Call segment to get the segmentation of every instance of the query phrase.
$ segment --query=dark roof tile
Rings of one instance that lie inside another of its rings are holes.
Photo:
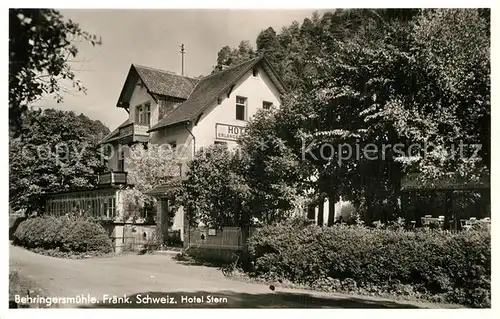
[[[133,66],[141,79],[149,91],[155,94],[180,98],[187,99],[197,84],[198,80],[166,71],[134,64]]]
[[[237,81],[263,58],[261,56],[242,63],[236,66],[224,70],[209,76],[202,78],[196,86],[188,99],[166,117],[164,118],[149,130],[153,131],[159,128],[183,122],[192,119],[198,115],[208,106],[218,98],[233,84]]]
[[[119,134],[120,128],[121,128],[131,123],[130,119],[128,119],[123,122],[123,123],[110,133],[102,139],[99,143],[100,144],[102,144],[116,140],[119,136]]]
[[[192,120],[201,114],[208,107],[229,90],[232,85],[236,84],[238,80],[260,62],[263,61],[262,66],[272,81],[277,87],[280,93],[284,93],[284,87],[272,67],[262,55],[239,64],[201,79],[195,79],[148,67],[133,64],[121,93],[118,105],[122,99],[127,99],[124,92],[132,92],[130,87],[139,77],[148,89],[150,93],[166,96],[174,97],[184,101],[177,107],[167,114],[155,125],[151,127],[150,131]],[[116,139],[119,132],[119,128],[107,136],[101,143]],[[119,127],[122,127],[130,123],[126,121]]]

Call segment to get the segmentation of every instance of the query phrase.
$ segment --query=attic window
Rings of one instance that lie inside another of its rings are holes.
[[[253,68],[253,77],[257,77],[258,73],[258,69],[257,68]]]
[[[151,115],[151,105],[150,101],[145,103],[137,106],[136,108],[135,119],[135,123],[141,125],[150,125]]]

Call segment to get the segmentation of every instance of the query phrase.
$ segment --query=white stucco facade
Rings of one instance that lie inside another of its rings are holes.
[[[248,120],[252,118],[263,105],[264,102],[270,102],[275,106],[279,107],[280,103],[280,96],[276,88],[263,71],[261,69],[254,77],[251,71],[244,75],[235,86],[229,97],[222,95],[219,100],[220,104],[214,102],[204,113],[200,119],[198,124],[193,128],[193,134],[196,138],[196,148],[212,145],[217,141],[222,142],[226,142],[230,149],[237,145],[236,139],[223,137],[225,133],[233,127],[233,132],[241,131],[237,128],[246,126]],[[236,98],[241,97],[246,98],[246,120],[236,120]],[[217,124],[218,133],[222,133],[217,135],[216,126]]]
[[[251,70],[240,79],[228,97],[225,92],[205,110],[196,124],[187,126],[182,124],[161,129],[151,133],[151,137],[150,142],[154,144],[176,143],[182,155],[191,158],[194,148],[197,150],[212,145],[216,142],[222,142],[226,143],[230,149],[237,145],[236,138],[240,132],[239,128],[245,127],[249,119],[253,117],[263,106],[263,102],[267,102],[271,103],[275,106],[279,107],[280,103],[280,96],[278,91],[274,85],[263,71],[259,70],[255,77]],[[246,98],[246,120],[236,120],[236,98],[237,96]],[[222,133],[231,129],[239,133],[229,137],[218,137],[217,132]]]
[[[134,90],[130,101],[129,116],[130,121],[135,122],[136,116],[137,107],[145,103],[150,102],[151,112],[151,119],[150,126],[155,125],[158,121],[158,105],[152,97],[147,91],[145,87],[143,86],[139,80]]]

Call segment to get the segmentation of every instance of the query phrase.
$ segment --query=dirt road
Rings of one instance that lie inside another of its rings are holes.
[[[278,288],[272,292],[267,285],[236,281],[225,278],[217,268],[202,266],[183,265],[173,260],[169,256],[151,255],[132,255],[76,260],[55,258],[41,255],[10,245],[10,270],[18,270],[21,275],[38,284],[43,290],[46,297],[70,297],[83,296],[82,301],[67,299],[57,306],[62,307],[159,307],[163,308],[174,307],[218,307],[257,308],[279,307],[294,308],[428,308],[444,307],[434,304],[396,301],[384,299],[336,294],[317,293],[301,290]],[[96,303],[91,300],[95,297]]]

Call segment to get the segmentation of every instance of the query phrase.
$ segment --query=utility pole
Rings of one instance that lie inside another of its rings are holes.
[[[181,75],[184,75],[184,60],[185,48],[184,44],[182,44],[180,45],[181,61]]]

